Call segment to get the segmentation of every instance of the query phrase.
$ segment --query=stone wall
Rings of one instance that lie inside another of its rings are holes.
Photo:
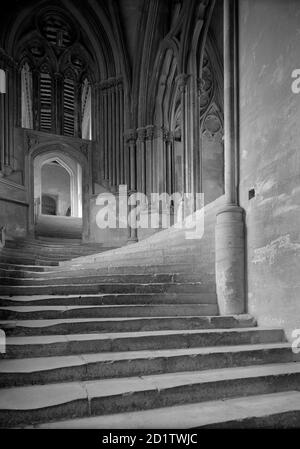
[[[6,230],[6,237],[10,239],[12,238],[25,237],[27,233],[28,205],[24,187],[5,179],[0,179],[0,227],[4,226]]]
[[[292,71],[300,67],[300,43],[299,34],[300,2],[296,0],[240,0],[240,36],[239,40],[240,56],[240,196],[241,206],[246,210],[247,242],[248,301],[248,311],[258,319],[259,324],[266,325],[284,326],[290,336],[293,329],[300,328],[300,147],[300,96],[292,93]],[[249,193],[251,189],[255,189],[255,197],[249,201]]]

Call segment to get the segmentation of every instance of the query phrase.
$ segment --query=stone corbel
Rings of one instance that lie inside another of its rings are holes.
[[[176,81],[178,88],[180,92],[181,93],[185,93],[189,77],[191,76],[187,74],[181,74],[177,76],[175,81]]]
[[[146,127],[146,139],[149,140],[153,140],[154,136],[154,125],[149,125],[147,126]]]
[[[137,128],[137,140],[140,142],[145,142],[147,136],[147,132],[146,128]]]

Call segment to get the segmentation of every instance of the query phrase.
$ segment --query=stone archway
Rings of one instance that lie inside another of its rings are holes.
[[[29,234],[34,236],[35,232],[35,223],[36,211],[34,178],[35,168],[40,167],[47,161],[55,159],[59,161],[68,171],[72,179],[71,183],[73,191],[73,197],[77,202],[77,206],[73,206],[74,210],[77,208],[77,216],[81,215],[82,219],[82,241],[89,241],[90,228],[89,223],[90,204],[89,197],[92,190],[91,161],[90,155],[91,151],[91,144],[79,139],[69,138],[36,132],[31,131],[26,133],[28,149],[26,157],[26,178],[27,182],[29,204],[28,225]],[[82,214],[80,214],[79,208],[82,210]]]
[[[42,191],[42,170],[45,165],[55,161],[63,168],[64,168],[70,177],[70,204],[71,212],[70,216],[75,217],[82,218],[82,169],[80,164],[72,158],[58,150],[59,151],[52,151],[37,155],[34,159],[34,203],[39,205],[41,205]],[[40,207],[36,208],[40,211]]]

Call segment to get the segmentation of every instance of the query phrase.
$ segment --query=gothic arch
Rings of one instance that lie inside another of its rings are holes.
[[[89,195],[92,189],[91,171],[90,162],[87,154],[83,154],[80,150],[66,142],[61,142],[61,140],[53,139],[54,140],[33,143],[30,147],[26,157],[27,161],[26,163],[27,169],[26,177],[29,201],[28,227],[30,233],[34,233],[35,217],[34,192],[34,174],[35,170],[34,163],[35,159],[39,157],[43,161],[49,160],[57,157],[66,165],[70,167],[70,159],[80,165],[82,174],[82,209],[83,231],[83,238],[87,237],[89,233],[89,215],[90,211],[89,202]]]

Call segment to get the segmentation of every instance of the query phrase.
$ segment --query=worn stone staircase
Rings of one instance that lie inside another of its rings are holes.
[[[82,256],[86,256],[95,253],[99,254],[110,249],[103,246],[103,244],[87,243],[82,243],[81,240],[55,238],[31,239],[6,240],[5,247],[0,250],[0,275],[6,275],[5,269],[10,268],[9,266],[13,265],[12,269],[15,268],[31,265],[48,266],[58,266],[59,262],[68,260]]]
[[[77,428],[191,428],[214,427],[300,427],[300,358],[293,353],[282,329],[259,327],[252,316],[219,316],[215,288],[213,255],[214,209],[206,214],[206,231],[203,239],[186,241],[182,232],[170,229],[137,244],[128,247],[58,262],[56,266],[30,265],[1,263],[0,327],[5,329],[7,340],[6,353],[0,361],[0,426],[5,427]]]

